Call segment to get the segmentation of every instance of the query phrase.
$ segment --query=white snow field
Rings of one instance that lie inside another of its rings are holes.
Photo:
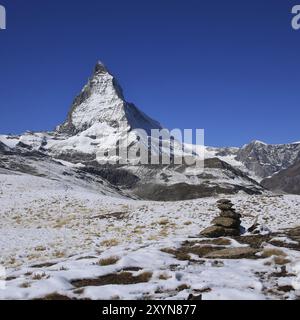
[[[285,195],[281,196],[268,195],[252,196],[242,194],[229,197],[242,217],[242,225],[249,228],[257,216],[260,223],[273,232],[279,232],[272,240],[276,245],[262,242],[263,251],[258,252],[255,257],[232,259],[209,259],[195,253],[209,243],[210,247],[217,247],[221,244],[226,248],[244,248],[249,245],[233,239],[220,238],[220,243],[198,237],[199,232],[219,213],[216,207],[217,198],[208,198],[176,202],[156,202],[133,200],[118,195],[103,189],[101,192],[74,184],[67,180],[63,181],[2,170],[0,174],[0,263],[5,269],[5,285],[0,287],[0,299],[186,299],[190,294],[197,295],[202,294],[204,300],[209,299],[297,299],[300,295],[300,254],[299,243],[285,235],[285,228],[293,228],[299,226],[300,216],[300,196]],[[189,252],[181,250],[184,246],[189,248]]]

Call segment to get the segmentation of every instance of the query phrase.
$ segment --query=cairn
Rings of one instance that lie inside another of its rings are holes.
[[[233,207],[233,205],[230,200],[226,199],[222,199],[217,202],[217,207],[221,210],[220,215],[212,220],[212,225],[204,230],[200,234],[201,236],[214,238],[224,236],[239,236],[241,233],[241,215],[237,213]]]

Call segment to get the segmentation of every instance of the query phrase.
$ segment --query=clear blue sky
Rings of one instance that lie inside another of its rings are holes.
[[[299,84],[300,56],[300,31],[294,31],[291,27],[291,8],[300,1],[278,0],[150,0],[87,0],[83,1],[57,0],[0,0],[0,4],[5,5],[7,10],[7,31],[0,31],[0,133],[20,133],[26,130],[50,130],[64,120],[74,97],[81,89],[90,75],[97,60],[103,61],[118,79],[122,86],[127,100],[133,102],[145,112],[169,128],[204,128],[206,132],[206,144],[220,146],[239,146],[254,139],[264,140],[269,143],[280,143],[300,141],[300,88]]]

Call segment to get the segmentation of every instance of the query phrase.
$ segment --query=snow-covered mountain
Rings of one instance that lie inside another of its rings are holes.
[[[194,157],[203,153],[205,157],[205,171],[185,165],[134,165],[130,162],[124,164],[106,165],[99,163],[99,149],[102,154],[108,152],[127,136],[130,149],[141,143],[149,150],[150,146],[148,137],[141,142],[134,129],[143,129],[149,136],[152,129],[163,129],[162,125],[142,112],[133,104],[126,101],[121,88],[116,79],[102,63],[98,62],[91,77],[73,102],[66,120],[63,124],[57,126],[53,132],[28,132],[19,136],[0,135],[0,153],[12,153],[21,157],[25,154],[39,153],[55,161],[58,159],[64,163],[79,167],[81,171],[94,176],[100,177],[113,186],[126,190],[130,189],[131,194],[145,199],[162,200],[175,200],[196,198],[221,193],[230,194],[242,191],[250,194],[263,192],[262,187],[258,184],[260,180],[292,165],[300,155],[300,144],[276,145],[269,145],[256,141],[241,148],[229,148],[197,147]],[[177,152],[182,152],[183,145],[176,140],[171,149],[171,155],[176,158]],[[112,156],[114,160],[122,160],[122,155],[116,154]],[[164,153],[164,149],[158,148],[155,152],[160,156]]]
[[[159,129],[163,127],[156,121],[152,119],[138,109],[134,104],[126,102],[121,88],[114,77],[101,62],[98,62],[95,67],[94,73],[82,90],[80,94],[75,98],[67,119],[64,124],[57,127],[57,131],[72,136],[87,130],[93,128],[94,133],[100,134],[109,127],[116,128],[123,122],[127,129],[142,128],[148,132],[152,129]]]
[[[244,146],[237,152],[236,159],[244,164],[246,168],[252,172],[257,176],[261,178],[265,178],[272,175],[277,172],[281,170],[285,169],[294,164],[296,160],[300,158],[300,143],[284,144],[272,145],[259,141],[254,141],[249,144]]]

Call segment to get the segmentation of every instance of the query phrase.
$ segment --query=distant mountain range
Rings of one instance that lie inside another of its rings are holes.
[[[300,194],[300,143],[276,145],[269,145],[259,141],[254,141],[240,148],[225,148],[205,147],[205,171],[186,165],[161,165],[103,164],[99,163],[97,155],[99,148],[108,152],[112,148],[127,134],[130,138],[130,148],[135,148],[139,140],[133,129],[143,129],[150,135],[151,129],[163,129],[162,125],[145,114],[133,104],[126,101],[121,88],[117,81],[101,62],[97,63],[92,76],[72,104],[66,121],[51,132],[27,132],[21,135],[0,135],[0,173],[6,170],[34,175],[45,175],[51,178],[71,180],[75,183],[83,183],[88,187],[92,187],[100,192],[110,192],[135,198],[158,200],[175,200],[190,199],[218,194],[234,194],[240,192],[251,194],[257,194],[271,191]],[[182,146],[176,142],[172,149],[173,157]],[[116,155],[119,161],[121,155]],[[52,170],[45,170],[48,166]]]

